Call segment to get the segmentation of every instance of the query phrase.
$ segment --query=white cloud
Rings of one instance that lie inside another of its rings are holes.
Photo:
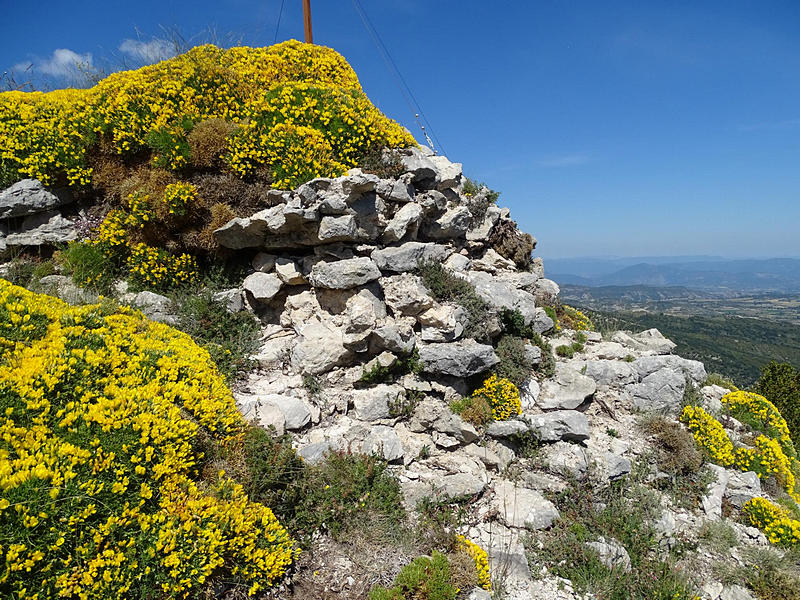
[[[174,45],[166,40],[155,38],[148,42],[131,39],[126,39],[120,44],[119,49],[121,52],[133,58],[146,64],[150,64],[174,57],[176,53]]]
[[[537,166],[541,167],[550,168],[576,166],[585,164],[589,162],[589,158],[586,154],[579,153],[559,156],[555,156],[542,159],[536,161]]]
[[[86,69],[93,67],[93,58],[91,53],[81,54],[75,52],[72,50],[63,48],[61,49],[56,49],[51,57],[46,59],[36,59],[26,62],[17,64],[13,68],[14,71],[25,71],[32,66],[35,73],[42,75],[46,75],[60,78],[67,77],[80,77]]]

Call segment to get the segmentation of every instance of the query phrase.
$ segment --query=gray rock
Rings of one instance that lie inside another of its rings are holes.
[[[760,480],[756,473],[751,471],[747,472],[740,472],[729,469],[727,485],[724,493],[724,497],[729,500],[731,504],[740,509],[752,498],[762,496],[762,492]]]
[[[478,270],[490,273],[495,273],[499,271],[512,271],[516,269],[514,261],[505,258],[492,248],[488,248],[480,259],[472,261],[472,268]]]
[[[396,247],[389,247],[373,251],[371,257],[375,262],[379,269],[387,271],[402,272],[412,271],[417,268],[418,263],[426,261],[442,262],[453,252],[445,246],[439,244],[410,241]]]
[[[557,363],[554,378],[546,380],[542,384],[538,402],[539,407],[545,410],[552,409],[575,409],[593,396],[596,390],[595,381],[563,363]]]
[[[470,593],[466,600],[491,600],[493,595],[489,592],[481,588],[474,588]]]
[[[554,323],[543,308],[536,308],[532,325],[534,331],[540,335],[553,329]]]
[[[385,200],[393,202],[404,203],[413,202],[415,193],[412,184],[411,186],[412,175],[403,176],[396,180],[392,179],[388,180],[381,180],[376,187],[377,194]]]
[[[722,516],[722,503],[729,476],[726,469],[717,465],[709,464],[708,468],[714,476],[713,481],[709,485],[707,493],[701,500],[701,505],[707,517],[712,520],[719,520]]]
[[[400,158],[405,171],[412,174],[414,182],[418,182],[431,179],[435,181],[438,172],[436,165],[417,148],[412,147],[402,151]]]
[[[728,389],[717,385],[712,385],[708,386],[703,386],[700,390],[703,408],[713,413],[719,413],[722,409],[721,399],[730,391]]]
[[[287,285],[302,285],[308,282],[307,281],[300,267],[295,261],[288,258],[280,257],[276,259],[275,273],[282,282]]]
[[[317,464],[323,461],[326,455],[331,449],[329,442],[324,441],[322,442],[315,442],[299,448],[296,453],[307,463],[313,465]]]
[[[46,292],[56,296],[62,300],[72,305],[87,304],[91,304],[98,301],[98,295],[94,292],[78,287],[74,282],[71,277],[60,275],[50,275],[41,278],[38,283]]]
[[[530,430],[529,425],[521,420],[513,419],[502,421],[491,421],[486,428],[486,434],[492,437],[499,438],[505,438],[526,433]]]
[[[534,530],[549,528],[560,516],[556,507],[538,492],[524,487],[517,486],[513,482],[501,479],[496,479],[492,486],[493,496],[490,503],[490,507],[497,512],[498,518],[502,523],[510,527],[523,528]]]
[[[255,272],[244,279],[242,286],[245,292],[249,294],[252,299],[257,302],[265,302],[270,300],[276,296],[280,291],[283,284],[280,278],[275,273],[269,273]]]
[[[629,459],[607,451],[604,455],[604,459],[606,467],[606,476],[609,480],[613,481],[631,472],[632,464]]]
[[[618,387],[638,383],[638,372],[630,363],[613,360],[586,361],[584,374],[596,381],[598,387]]]
[[[481,223],[477,226],[467,231],[466,237],[467,241],[478,241],[482,242],[488,239],[488,237],[494,227],[500,218],[501,212],[499,208],[491,204],[487,209],[484,217]]]
[[[588,457],[586,451],[580,446],[571,443],[563,442],[556,442],[542,448],[542,458],[551,472],[568,477],[574,477],[581,479],[587,475],[589,464]]]
[[[449,304],[437,304],[418,315],[417,319],[422,327],[420,336],[424,342],[450,342],[462,336],[466,319],[466,312],[462,307]]]
[[[329,289],[350,289],[380,278],[381,274],[376,265],[369,257],[359,257],[332,262],[319,262],[312,268],[309,279],[313,286]]]
[[[473,272],[467,274],[467,279],[475,288],[477,294],[495,309],[499,311],[504,309],[517,310],[523,315],[526,324],[531,324],[536,316],[536,307],[533,295],[521,289],[517,289],[512,283],[506,282],[485,272]]]
[[[583,413],[573,410],[559,410],[536,415],[526,415],[531,430],[541,442],[567,441],[580,442],[587,440],[590,436],[588,419]]]
[[[265,405],[271,405],[278,408],[284,415],[285,419],[285,426],[287,430],[299,430],[306,426],[311,420],[311,412],[307,403],[300,399],[289,396],[274,394],[259,395],[260,402]]]
[[[259,252],[253,259],[251,263],[252,267],[256,271],[267,273],[271,271],[275,267],[276,257],[275,255]]]
[[[457,377],[466,377],[486,371],[500,361],[491,345],[482,344],[470,339],[451,343],[433,343],[419,346],[420,361],[425,372],[437,375],[449,375]]]
[[[77,236],[74,223],[62,216],[58,210],[54,210],[30,215],[24,218],[19,228],[10,232],[4,239],[5,246],[38,246],[64,243],[75,240]]]
[[[360,390],[354,390],[351,394],[352,399],[355,409],[355,415],[359,420],[371,422],[389,418],[391,412],[390,408],[392,404],[405,397],[405,390],[399,385],[382,385]]]
[[[428,309],[434,305],[434,300],[430,297],[430,293],[418,276],[407,273],[381,278],[379,282],[384,294],[385,301],[396,317],[405,316],[415,316]]]
[[[461,179],[464,166],[460,163],[452,163],[445,156],[428,156],[429,161],[433,164],[436,171],[436,178],[439,189],[446,189],[451,188],[457,185]]]
[[[257,396],[237,394],[236,397],[238,407],[244,418],[250,421],[254,421],[266,429],[272,429],[276,435],[283,435],[285,431],[286,418],[284,413],[277,405],[264,402]]]
[[[638,333],[630,334],[626,332],[618,331],[613,334],[611,340],[622,344],[634,350],[644,352],[653,352],[657,354],[668,354],[676,348],[676,344],[666,338],[656,329],[651,329]]]
[[[392,427],[381,425],[377,425],[370,428],[368,433],[355,449],[362,453],[376,455],[380,456],[388,462],[402,461],[404,454],[402,443],[398,435]]]
[[[667,355],[663,356],[645,356],[637,359],[631,364],[637,369],[639,376],[642,380],[649,375],[665,368],[668,368],[674,371],[679,371],[691,379],[695,386],[700,386],[707,378],[707,374],[703,363],[697,361],[685,359],[679,356],[673,355]]]
[[[683,373],[667,367],[645,376],[640,383],[628,387],[633,399],[634,407],[638,410],[646,412],[655,412],[674,415],[679,412],[686,387],[686,380]]]
[[[358,231],[355,216],[350,214],[339,216],[328,216],[322,217],[319,228],[318,237],[321,242],[354,241],[358,236]]]
[[[534,287],[534,294],[537,304],[551,306],[555,305],[558,300],[558,296],[560,292],[559,286],[554,281],[542,278],[537,281]]]
[[[265,242],[266,236],[268,230],[266,221],[267,211],[262,211],[248,218],[234,218],[225,225],[213,232],[213,236],[216,242],[221,246],[235,250],[262,246]]]
[[[224,304],[227,311],[231,313],[235,313],[240,312],[245,309],[244,300],[241,289],[235,288],[230,288],[232,289],[223,290],[212,295],[212,300]]]
[[[450,270],[456,272],[465,272],[470,268],[471,260],[466,256],[462,254],[453,254],[444,262],[444,266]]]
[[[309,322],[300,328],[299,335],[291,349],[291,362],[293,367],[302,373],[319,374],[328,371],[344,362],[350,355],[350,351],[344,346],[342,332],[338,329],[325,322],[317,320]]]
[[[416,345],[416,338],[412,327],[399,326],[396,324],[388,324],[374,329],[371,334],[370,341],[370,346],[373,352],[379,352],[385,350],[401,354],[407,354],[413,351]]]
[[[70,203],[72,199],[66,190],[54,192],[46,189],[40,181],[35,179],[25,179],[15,183],[0,192],[0,219],[6,219],[32,215],[43,212],[47,212],[62,205]]]
[[[466,422],[459,416],[451,412],[448,407],[437,401],[427,397],[416,405],[414,415],[408,427],[413,431],[422,432],[434,431],[450,436],[463,443],[470,443],[478,438],[478,434],[474,426]]]
[[[616,569],[626,573],[631,572],[631,560],[629,555],[625,548],[615,540],[601,537],[597,541],[587,542],[586,545],[597,553],[600,561],[603,565],[612,570]]]
[[[399,241],[409,233],[413,237],[422,218],[422,208],[417,203],[409,203],[402,206],[394,216],[385,229],[383,235],[383,240],[388,243]]]
[[[152,320],[172,325],[176,324],[178,320],[176,315],[173,312],[173,304],[171,300],[165,296],[148,291],[143,291],[134,295],[129,302],[131,306],[137,308],[146,316]]]
[[[724,587],[719,596],[719,600],[755,600],[754,596],[745,588],[737,584],[735,584],[730,586]]]
[[[443,240],[447,240],[456,239],[464,237],[471,222],[472,216],[467,206],[459,205],[447,211],[440,217],[434,221],[428,223],[424,230],[424,235],[430,239]]]
[[[486,486],[486,482],[476,476],[466,472],[460,472],[452,474],[445,475],[437,480],[434,484],[436,495],[441,499],[456,499],[474,496],[482,493]]]

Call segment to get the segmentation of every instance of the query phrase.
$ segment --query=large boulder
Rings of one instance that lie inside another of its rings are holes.
[[[625,385],[637,383],[639,378],[637,369],[633,367],[631,363],[613,360],[590,360],[585,363],[585,370],[583,373],[594,380],[599,387],[620,387]]]
[[[527,415],[526,417],[530,425],[530,429],[536,436],[539,441],[546,442],[553,442],[564,441],[581,442],[587,440],[590,435],[588,418],[582,413],[574,410],[559,410],[536,415]]]
[[[508,480],[496,479],[491,488],[493,495],[489,506],[495,511],[500,522],[510,527],[536,530],[549,528],[560,515],[553,503],[546,499],[538,492],[518,485]]]
[[[563,363],[557,363],[554,378],[542,382],[541,391],[537,403],[539,407],[546,410],[553,409],[575,409],[593,396],[597,387],[595,381]]]
[[[660,356],[646,356],[636,359],[632,364],[637,370],[640,379],[643,379],[649,375],[663,369],[668,368],[674,371],[679,371],[691,380],[695,386],[699,386],[703,384],[707,378],[707,374],[703,363],[698,361],[686,359],[676,355],[664,355]]]
[[[434,221],[428,223],[424,228],[423,235],[431,239],[442,240],[449,240],[464,237],[471,223],[472,216],[468,208],[464,205],[460,205],[447,210],[443,215]]]
[[[309,280],[313,286],[328,289],[350,289],[380,278],[381,274],[375,263],[369,257],[359,257],[355,258],[330,262],[319,262],[314,265],[309,276]]]
[[[467,279],[474,287],[478,295],[491,306],[499,311],[503,309],[518,310],[523,316],[526,324],[532,324],[537,316],[535,299],[533,295],[522,289],[518,289],[513,282],[494,277],[487,272],[477,271],[468,272]]]
[[[386,271],[402,272],[413,271],[419,263],[428,261],[443,262],[452,252],[448,247],[439,244],[411,241],[398,246],[379,249],[372,252],[371,257],[379,269]]]
[[[618,331],[613,334],[611,340],[622,344],[634,350],[641,352],[649,352],[657,354],[668,354],[676,348],[676,344],[662,335],[657,329],[650,329],[645,331],[631,334],[623,331]]]
[[[267,232],[267,210],[255,214],[248,218],[235,218],[213,232],[213,237],[218,244],[226,248],[237,250],[247,248],[253,248],[260,247],[264,244]]]
[[[419,346],[420,361],[424,371],[436,375],[448,375],[458,377],[467,377],[486,371],[498,363],[499,359],[491,345],[481,344],[471,339],[450,343],[432,343]]]
[[[686,377],[682,372],[666,367],[644,377],[640,383],[628,387],[633,399],[634,407],[638,410],[646,412],[654,412],[675,415],[679,412],[686,387]]]
[[[293,367],[302,373],[317,374],[324,373],[341,364],[350,354],[349,350],[344,346],[343,335],[340,330],[326,322],[319,320],[314,320],[300,327],[298,332],[299,336],[295,341],[291,349],[291,362]]]
[[[15,183],[0,192],[0,219],[6,219],[27,216],[49,211],[72,201],[71,196],[65,191],[54,192],[49,190],[37,179],[25,179]]]

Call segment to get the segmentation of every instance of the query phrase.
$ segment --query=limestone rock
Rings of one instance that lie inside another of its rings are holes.
[[[313,286],[329,289],[350,289],[380,278],[381,274],[376,265],[369,257],[359,257],[332,262],[319,262],[312,268],[309,279]]]
[[[274,394],[259,395],[259,399],[262,404],[275,406],[282,412],[285,418],[285,426],[287,430],[299,430],[306,426],[311,420],[311,412],[307,403],[300,399],[289,396]]]
[[[638,382],[638,372],[630,363],[613,360],[597,360],[595,361],[587,361],[585,365],[586,369],[584,374],[597,382],[598,387],[620,387]]]
[[[499,479],[492,484],[491,490],[494,494],[490,504],[491,508],[497,511],[500,522],[510,527],[523,528],[536,530],[549,528],[560,516],[556,507],[538,492],[527,488],[518,486],[510,481]]]
[[[55,193],[45,188],[43,184],[37,179],[23,179],[0,192],[0,219],[7,219],[32,215],[43,212],[49,212],[58,207],[71,202],[73,198],[65,191],[60,190]]]
[[[177,316],[173,312],[173,308],[172,301],[165,296],[148,291],[143,291],[136,294],[129,300],[129,304],[134,307],[139,309],[144,315],[153,320],[171,325],[177,324],[178,320]]]
[[[97,302],[99,296],[94,292],[81,288],[76,285],[71,277],[60,275],[51,275],[40,278],[39,284],[46,291],[70,304],[76,305],[85,304],[89,304]]]
[[[466,314],[462,307],[449,304],[437,304],[418,315],[417,320],[422,326],[421,337],[424,342],[449,342],[459,338],[463,333]]]
[[[270,273],[255,272],[244,279],[242,286],[244,290],[251,298],[257,302],[265,302],[270,300],[276,296],[280,291],[283,284],[280,278],[276,274]]]
[[[412,174],[414,182],[420,182],[426,180],[435,180],[437,175],[437,169],[435,164],[417,148],[412,147],[402,150],[400,158],[402,164],[405,171]]]
[[[371,257],[380,270],[402,272],[412,271],[417,268],[418,263],[428,261],[442,262],[453,252],[445,246],[439,244],[411,241],[395,247],[388,247],[372,252]]]
[[[74,222],[62,216],[58,210],[54,210],[29,215],[24,218],[20,227],[11,231],[4,239],[5,246],[38,246],[64,243],[75,240],[77,236]]]
[[[639,410],[649,412],[656,412],[675,415],[679,411],[686,387],[686,380],[683,373],[669,368],[663,368],[644,377],[640,383],[628,387],[632,395],[634,406]]]
[[[224,247],[236,250],[247,248],[262,246],[265,240],[268,229],[266,219],[267,215],[267,211],[261,211],[248,218],[234,218],[222,227],[213,232],[213,237],[218,244]]]
[[[740,509],[744,506],[744,504],[753,498],[762,496],[761,483],[759,478],[755,472],[740,472],[729,469],[728,474],[727,486],[724,493],[724,497],[729,500],[732,505]]]
[[[707,517],[712,520],[719,520],[722,515],[722,502],[729,477],[728,472],[724,468],[717,465],[709,464],[708,467],[714,475],[714,479],[709,486],[706,494],[701,500],[701,505]]]
[[[427,158],[433,164],[436,171],[436,178],[439,189],[451,188],[458,184],[462,176],[463,167],[461,163],[456,163],[450,162],[445,156],[431,156]]]
[[[696,386],[700,386],[707,378],[707,374],[704,366],[702,362],[687,359],[674,355],[666,355],[662,356],[645,356],[637,359],[631,364],[637,369],[639,376],[642,380],[649,375],[664,368],[668,368],[673,370],[682,372],[686,377],[689,377]]]
[[[627,573],[631,571],[631,560],[629,555],[625,548],[618,541],[611,539],[607,539],[601,536],[597,541],[587,542],[586,545],[597,553],[601,563],[610,569],[617,569],[623,572]]]
[[[319,240],[323,242],[352,241],[357,239],[358,230],[355,216],[350,214],[339,216],[325,216],[321,218],[318,234]]]
[[[298,337],[291,349],[291,363],[294,368],[303,373],[318,374],[326,372],[342,363],[350,354],[349,350],[344,346],[342,332],[324,321],[316,320],[308,323],[300,328]]]
[[[461,205],[452,208],[444,213],[441,217],[429,223],[424,229],[424,235],[430,239],[441,240],[447,240],[456,239],[464,237],[470,224],[472,217],[470,211],[466,206]]]
[[[385,229],[383,235],[384,241],[388,243],[399,241],[409,233],[413,236],[417,229],[422,217],[422,210],[419,204],[413,203],[409,203],[402,206],[394,216]]]
[[[586,451],[580,446],[571,443],[563,442],[557,442],[550,445],[544,446],[542,450],[542,458],[547,465],[551,472],[564,476],[582,479],[588,473],[589,461]]]
[[[371,388],[359,390],[355,390],[351,393],[352,399],[355,409],[355,415],[359,420],[371,422],[389,418],[391,412],[390,408],[392,403],[396,402],[405,396],[405,391],[400,385],[388,385],[382,384]]]
[[[434,300],[430,297],[430,293],[424,285],[418,276],[407,273],[383,278],[379,282],[384,293],[385,301],[396,317],[407,315],[415,316],[428,309],[434,305]]]
[[[541,305],[552,306],[556,304],[560,290],[559,286],[554,281],[542,278],[537,281],[534,287],[534,294],[537,304]]]
[[[567,441],[580,442],[588,439],[590,434],[588,418],[582,413],[574,410],[559,410],[536,415],[526,415],[531,431],[536,435],[538,440],[545,442]]]
[[[546,410],[551,409],[574,409],[581,405],[595,393],[596,387],[595,381],[563,363],[557,363],[554,379],[549,379],[543,382],[538,401],[539,407]]]
[[[297,263],[293,260],[282,257],[276,258],[275,268],[275,272],[280,280],[287,285],[302,285],[308,282],[306,279]]]
[[[424,371],[437,375],[449,375],[457,377],[466,377],[486,371],[500,361],[491,345],[482,344],[470,339],[451,343],[432,343],[419,346],[420,361]]]

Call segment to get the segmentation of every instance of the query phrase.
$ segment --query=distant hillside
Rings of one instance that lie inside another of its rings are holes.
[[[623,312],[595,311],[586,309],[595,324],[603,330],[622,329],[639,330],[656,328],[678,345],[675,352],[683,356],[704,362],[709,372],[719,372],[731,378],[741,387],[752,385],[757,380],[761,368],[771,360],[790,363],[800,368],[800,328],[778,322],[761,319],[730,316],[683,316],[637,312]]]
[[[678,286],[698,290],[733,293],[752,292],[769,292],[792,293],[800,292],[800,260],[791,258],[733,260],[694,257],[683,262],[665,263],[658,259],[652,261],[626,265],[619,260],[575,261],[552,261],[550,277],[562,285],[580,285],[589,287],[606,286]],[[571,273],[568,268],[576,269]]]

